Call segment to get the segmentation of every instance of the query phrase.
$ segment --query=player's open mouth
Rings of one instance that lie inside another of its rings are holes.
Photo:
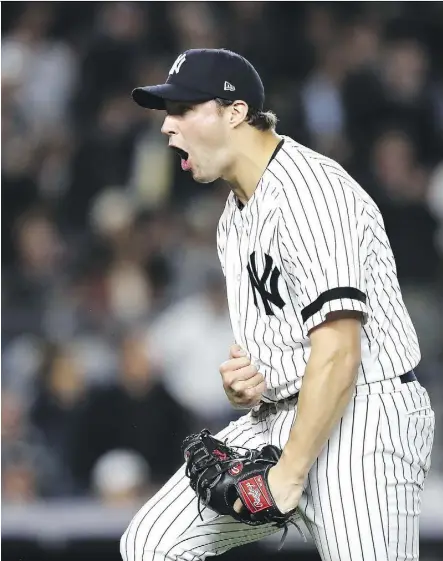
[[[189,160],[189,154],[185,151],[175,146],[171,146],[172,149],[180,156],[181,160],[181,166],[184,171],[189,171],[191,167]]]

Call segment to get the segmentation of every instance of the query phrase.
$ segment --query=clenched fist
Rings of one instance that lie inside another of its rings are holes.
[[[222,377],[224,390],[229,400],[234,407],[239,408],[252,408],[260,402],[262,394],[266,390],[266,386],[263,375],[257,371],[257,368],[252,364],[246,354],[239,345],[235,344],[230,347],[230,358],[220,366],[220,373]]]

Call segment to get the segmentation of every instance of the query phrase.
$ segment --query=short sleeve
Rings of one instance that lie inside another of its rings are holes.
[[[332,186],[328,193],[317,191],[301,193],[307,203],[298,205],[288,205],[281,214],[278,226],[278,232],[283,271],[301,309],[301,316],[306,333],[326,320],[328,313],[340,310],[360,311],[366,324],[368,312],[364,266],[367,251],[364,202],[358,199],[351,188],[347,189],[339,184]]]

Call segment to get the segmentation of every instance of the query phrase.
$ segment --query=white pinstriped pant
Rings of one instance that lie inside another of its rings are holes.
[[[417,382],[402,384],[395,379],[358,387],[342,419],[310,471],[299,506],[300,513],[310,532],[323,561],[416,561],[419,557],[419,530],[420,496],[425,478],[429,469],[435,422],[427,391]],[[240,523],[227,516],[220,516],[206,508],[203,512],[203,522],[198,515],[196,498],[182,467],[153,498],[148,501],[135,516],[121,539],[120,548],[123,561],[203,561],[206,557],[221,554],[233,547],[255,541],[278,530],[272,526],[251,527]],[[296,414],[296,399],[261,406],[258,412],[250,412],[224,429],[217,437],[239,446],[256,447],[269,443],[284,447]]]

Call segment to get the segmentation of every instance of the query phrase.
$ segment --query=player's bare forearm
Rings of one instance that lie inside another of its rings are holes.
[[[282,464],[289,478],[293,478],[294,483],[302,483],[305,479],[310,468],[320,453],[335,426],[342,416],[352,396],[358,367],[352,355],[338,354],[324,361],[313,358],[308,364],[298,402],[297,418],[291,431],[289,440],[283,451]]]
[[[310,468],[318,456],[344,412],[353,394],[360,362],[360,320],[358,317],[335,320],[322,325],[311,336],[312,349],[299,395],[297,416],[281,458],[279,467],[290,480],[297,485],[302,484],[306,478]]]

